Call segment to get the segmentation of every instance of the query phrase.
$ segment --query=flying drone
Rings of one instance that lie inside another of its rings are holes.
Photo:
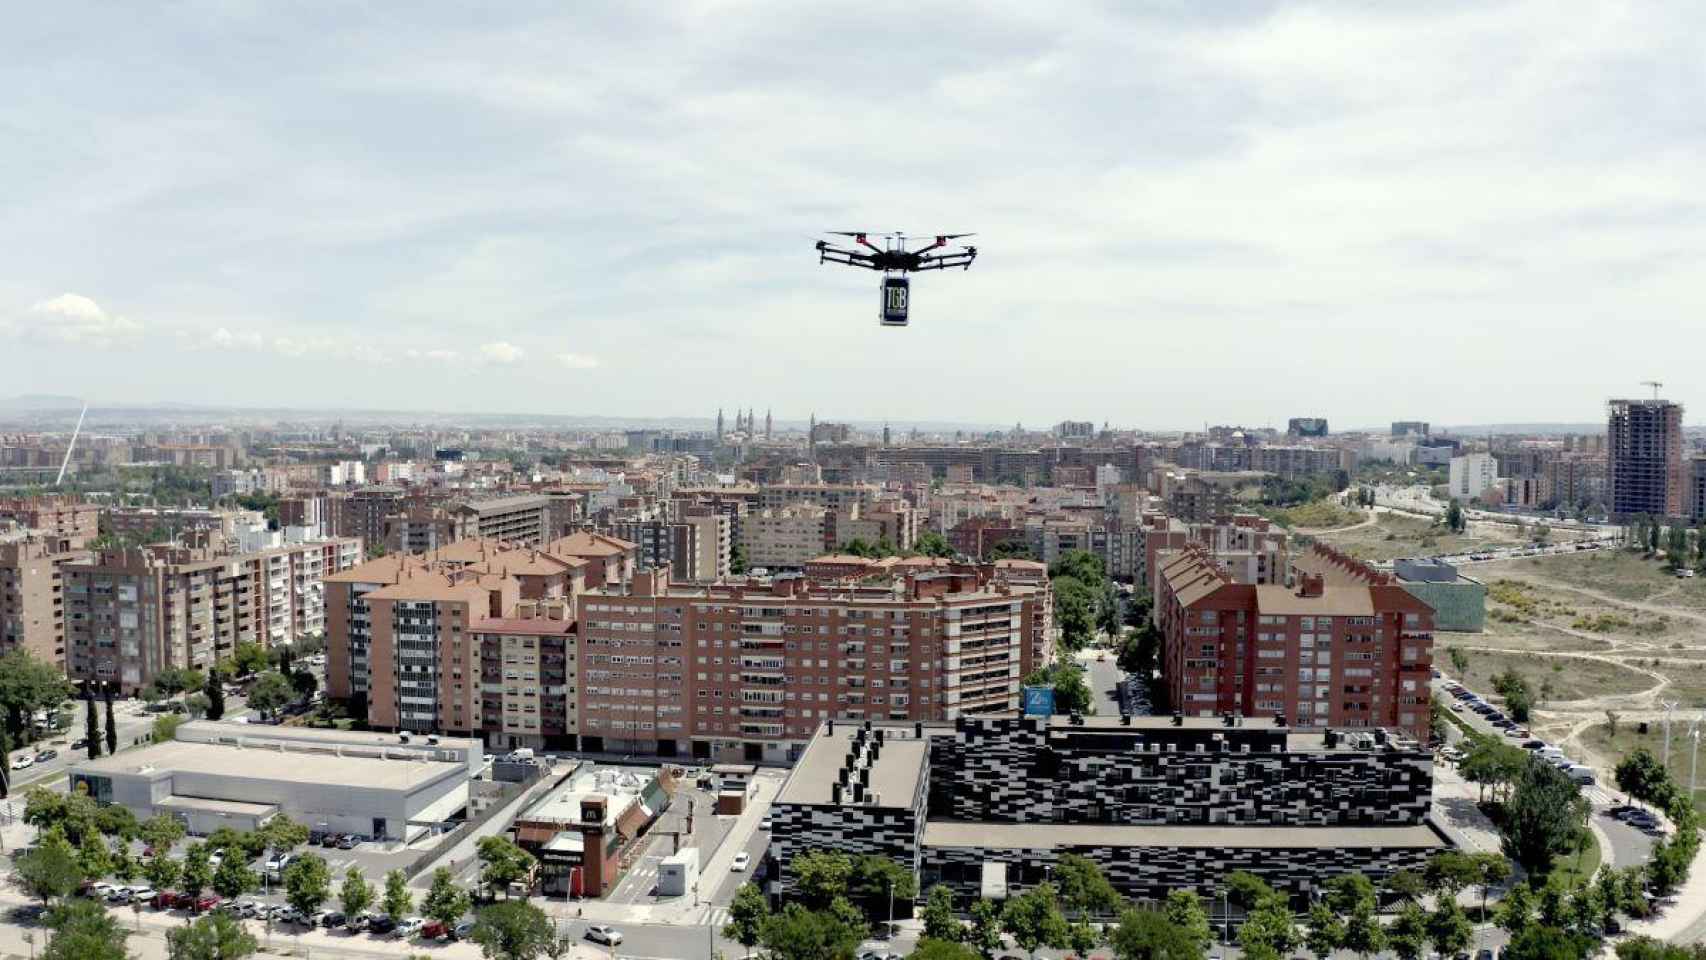
[[[871,242],[869,231],[828,231],[831,235],[851,237],[856,245],[866,248],[869,252],[832,246],[829,241],[819,240],[814,247],[820,253],[820,264],[826,262],[858,267],[882,272],[880,320],[883,326],[907,327],[910,294],[908,273],[927,270],[941,270],[955,267],[968,269],[977,255],[977,247],[966,245],[954,252],[930,253],[948,246],[949,241],[976,235],[971,233],[935,235],[932,243],[914,250],[907,250],[907,237],[899,232],[879,235],[885,244],[880,247]]]

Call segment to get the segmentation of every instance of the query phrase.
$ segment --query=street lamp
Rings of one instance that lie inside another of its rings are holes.
[[[1660,705],[1664,710],[1664,726],[1665,738],[1663,756],[1663,763],[1668,771],[1670,748],[1671,721],[1674,710],[1677,705],[1678,701],[1661,701]]]
[[[887,881],[888,893],[888,921],[885,930],[885,939],[892,939],[894,935],[894,884],[892,878]]]

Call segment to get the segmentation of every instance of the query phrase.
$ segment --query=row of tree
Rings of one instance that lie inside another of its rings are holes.
[[[1049,570],[1054,597],[1054,618],[1061,631],[1062,645],[1069,651],[1076,651],[1090,644],[1098,631],[1111,635],[1119,634],[1118,600],[1113,583],[1107,578],[1103,559],[1090,551],[1072,550],[1063,555]]]
[[[1631,519],[1624,530],[1624,541],[1630,549],[1640,551],[1649,557],[1664,553],[1666,568],[1674,570],[1690,567],[1706,568],[1706,524],[1693,529],[1678,523],[1664,524],[1662,520],[1647,514],[1640,514]]]
[[[883,538],[873,543],[860,538],[855,538],[841,545],[838,549],[840,553],[872,559],[882,559],[888,557],[903,557],[922,556],[940,558],[953,558],[957,553],[939,531],[927,531],[917,537],[912,548],[907,550],[898,549],[890,540]]]
[[[1663,809],[1675,827],[1675,833],[1656,842],[1646,865],[1648,882],[1656,893],[1667,894],[1681,885],[1686,879],[1699,847],[1699,815],[1691,795],[1677,784],[1668,769],[1643,746],[1630,753],[1615,767],[1614,778],[1619,787],[1637,800]]]

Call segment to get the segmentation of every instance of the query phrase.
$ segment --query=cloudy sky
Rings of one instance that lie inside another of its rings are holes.
[[[0,395],[45,391],[106,400],[683,416],[747,404],[786,416],[1048,422],[1068,417],[1160,428],[1324,414],[1338,424],[1597,420],[1607,395],[1641,394],[1650,378],[1706,416],[1701,308],[1706,298],[1706,63],[1699,46],[1706,6],[1666,3],[1446,2],[1419,4],[1203,2],[830,4],[714,2],[665,3],[13,5],[0,46],[0,338],[8,361]],[[916,279],[911,328],[879,328],[875,274],[815,263],[816,230],[980,231],[975,268]]]

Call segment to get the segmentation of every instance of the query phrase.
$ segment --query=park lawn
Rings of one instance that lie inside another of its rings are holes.
[[[1619,599],[1641,602],[1649,601],[1695,611],[1706,610],[1706,578],[1680,579],[1666,569],[1661,561],[1622,549],[1604,549],[1588,552],[1510,561],[1508,569],[1542,576],[1555,581],[1596,591]],[[1506,564],[1489,565],[1491,570]]]
[[[1467,669],[1459,678],[1482,696],[1493,696],[1492,677],[1512,668],[1524,676],[1538,696],[1545,681],[1550,683],[1550,694],[1542,697],[1541,708],[1560,701],[1580,700],[1592,697],[1634,694],[1651,688],[1655,684],[1652,679],[1633,670],[1610,663],[1574,657],[1551,657],[1535,654],[1469,648],[1459,644],[1467,658]]]
[[[1323,499],[1296,506],[1276,509],[1264,509],[1264,513],[1286,527],[1308,529],[1328,529],[1356,524],[1368,518],[1362,511],[1347,508],[1330,499]]]
[[[1565,884],[1566,888],[1573,887],[1591,879],[1598,870],[1602,859],[1602,854],[1596,837],[1592,831],[1584,831],[1586,846],[1580,851],[1561,856],[1554,857],[1551,875]]]
[[[1637,721],[1619,720],[1617,734],[1613,736],[1607,722],[1597,723],[1583,730],[1578,737],[1584,746],[1600,757],[1604,768],[1596,768],[1599,784],[1609,791],[1617,791],[1614,776],[1615,764],[1639,747],[1645,747],[1662,762],[1664,758],[1664,724],[1660,721],[1649,721],[1648,733],[1641,735]],[[1688,736],[1689,718],[1684,718],[1679,710],[1671,725],[1671,744],[1669,768],[1674,783],[1685,787],[1690,781],[1691,752],[1693,745]],[[1698,806],[1706,799],[1706,782],[1696,790],[1695,801]]]
[[[1372,526],[1317,535],[1318,539],[1352,556],[1369,561],[1386,561],[1399,558],[1467,553],[1498,546],[1506,546],[1515,541],[1508,537],[1480,535],[1471,536],[1449,533],[1443,525],[1430,520],[1401,514],[1380,513]]]

